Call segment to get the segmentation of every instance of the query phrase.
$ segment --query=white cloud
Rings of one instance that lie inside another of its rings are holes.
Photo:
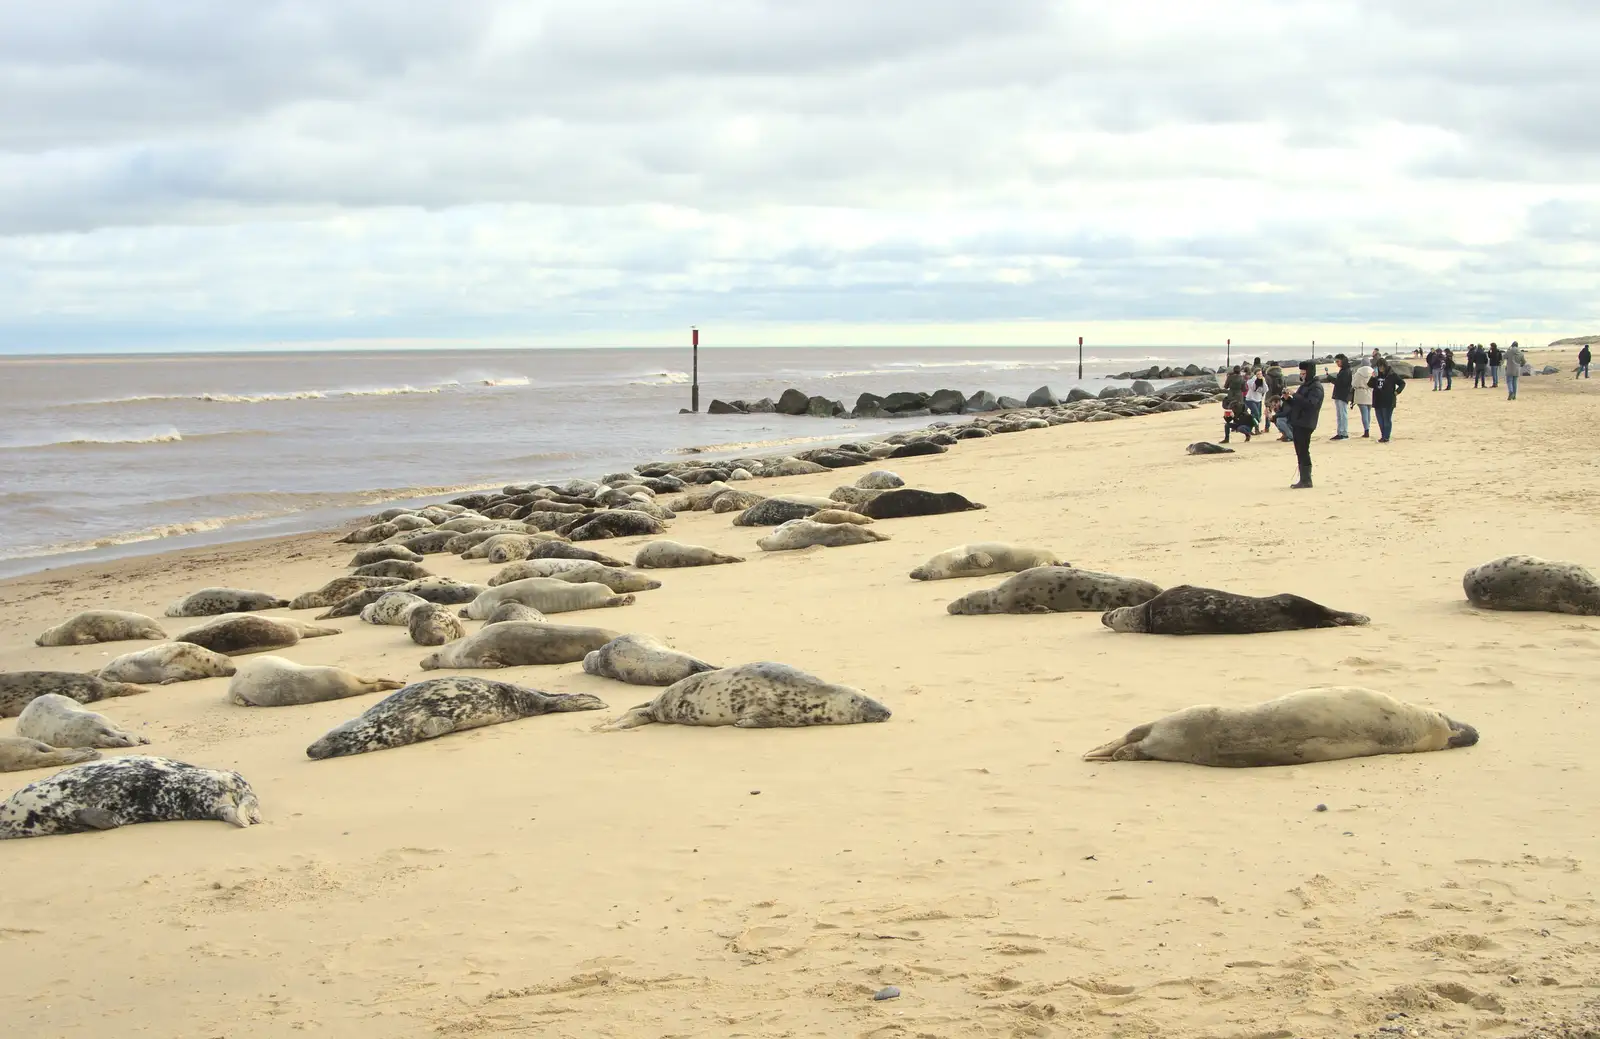
[[[374,0],[305,0],[224,7],[187,0],[67,0],[0,10],[0,349],[194,339],[209,342],[347,336],[630,336],[697,322],[776,342],[791,328],[891,326],[952,342],[956,326],[1024,339],[1056,324],[1213,332],[1231,326],[1433,331],[1505,324],[1574,329],[1595,318],[1600,133],[1589,111],[1600,77],[1586,62],[1600,36],[1600,11],[1580,2],[1217,0],[1208,3],[909,0],[695,0],[397,5]]]

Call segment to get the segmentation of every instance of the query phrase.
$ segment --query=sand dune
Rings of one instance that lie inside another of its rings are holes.
[[[187,822],[0,844],[2,998],[17,1035],[704,1036],[1245,1036],[1514,1035],[1582,1017],[1600,985],[1594,686],[1600,671],[1600,618],[1476,612],[1462,598],[1463,570],[1514,550],[1600,566],[1594,539],[1600,492],[1593,385],[1567,377],[1525,378],[1518,403],[1462,383],[1447,396],[1416,382],[1401,399],[1394,443],[1331,443],[1331,404],[1314,450],[1317,490],[1295,493],[1292,449],[1264,438],[1222,457],[1186,457],[1183,446],[1221,433],[1218,408],[968,441],[947,455],[890,462],[914,487],[962,492],[987,510],[875,524],[892,541],[838,549],[763,554],[727,514],[682,513],[667,536],[750,558],[743,564],[651,572],[665,583],[625,609],[563,615],[563,621],[652,633],[705,660],[779,660],[861,689],[895,711],[887,724],[792,730],[648,728],[597,734],[590,726],[654,695],[562,665],[482,673],[552,691],[596,693],[611,710],[527,719],[389,751],[313,763],[303,748],[384,695],[269,711],[225,704],[226,679],[179,683],[95,708],[153,741],[145,751],[246,774],[263,802],[260,827]],[[1372,626],[1239,637],[1168,638],[1111,634],[1091,615],[950,617],[947,602],[1003,576],[918,583],[907,572],[935,551],[981,539],[1051,547],[1079,567],[1262,594],[1290,591],[1373,617]],[[1141,722],[1197,702],[1247,703],[1316,684],[1361,684],[1450,712],[1483,734],[1473,749],[1259,770],[1081,762],[1080,754]],[[33,647],[34,635],[82,608],[155,613],[184,592],[213,583],[298,595],[341,573],[352,548],[319,534],[60,570],[0,583],[4,668],[92,669],[131,646]],[[349,619],[280,655],[403,680],[425,677],[405,630]],[[787,492],[822,493],[860,471],[763,482]],[[495,566],[430,555],[429,569],[482,583]],[[0,796],[44,774],[0,775]],[[630,556],[639,538],[604,545]]]

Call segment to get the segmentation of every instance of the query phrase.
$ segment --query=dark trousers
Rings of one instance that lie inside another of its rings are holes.
[[[1302,470],[1309,470],[1311,466],[1310,445],[1314,430],[1309,428],[1295,426],[1292,433],[1297,459]]]
[[[1379,407],[1375,409],[1382,441],[1388,441],[1392,433],[1392,425],[1393,407],[1383,408]]]

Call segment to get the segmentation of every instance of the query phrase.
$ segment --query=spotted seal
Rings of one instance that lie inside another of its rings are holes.
[[[834,505],[831,499],[807,499],[800,496],[785,496],[764,499],[737,514],[732,522],[736,526],[777,526],[792,520],[805,518]]]
[[[1018,572],[1041,566],[1071,566],[1054,551],[999,542],[985,542],[958,546],[939,553],[909,572],[911,579],[925,581]]]
[[[420,597],[407,592],[389,592],[363,608],[359,616],[363,622],[375,625],[406,625],[413,609],[421,605],[432,605]]]
[[[16,717],[37,696],[55,693],[67,696],[81,703],[97,702],[105,699],[137,695],[149,691],[140,685],[107,679],[95,674],[59,671],[18,671],[0,673],[0,717]]]
[[[546,614],[631,605],[636,600],[633,595],[616,596],[607,585],[594,582],[574,583],[553,578],[527,578],[486,590],[460,611],[462,616],[479,620],[486,618],[503,602],[516,601],[533,607]]]
[[[163,640],[169,637],[155,620],[138,613],[108,610],[91,610],[81,612],[64,622],[48,629],[35,639],[35,645],[42,647],[53,647],[94,644],[120,641],[146,639]]]
[[[528,559],[550,558],[587,559],[612,567],[625,567],[626,563],[600,552],[562,541],[544,541],[535,543],[530,549]]]
[[[1247,767],[1289,765],[1384,754],[1425,752],[1474,746],[1479,741],[1477,730],[1438,711],[1400,701],[1380,692],[1358,687],[1338,686],[1303,690],[1247,707],[1193,706],[1132,729],[1125,735],[1083,755],[1086,761],[1124,761],[1157,760],[1220,767]]]
[[[46,694],[36,698],[24,708],[16,723],[16,735],[58,748],[125,748],[147,744],[151,741],[144,736],[120,730],[102,715],[85,709],[78,701],[60,694]]]
[[[99,751],[86,748],[57,748],[36,740],[13,736],[0,738],[0,773],[30,770],[68,765],[102,758]]]
[[[1108,611],[1101,617],[1102,623],[1113,631],[1176,635],[1257,633],[1370,624],[1370,619],[1363,615],[1334,610],[1302,597],[1290,594],[1255,597],[1195,586],[1183,585],[1165,590],[1144,603]]]
[[[719,553],[708,548],[665,540],[651,541],[640,547],[635,558],[635,566],[641,568],[673,568],[731,564],[745,562],[742,557]]]
[[[890,540],[889,536],[864,526],[820,523],[805,519],[784,522],[770,534],[757,540],[757,547],[767,552],[790,551],[816,546],[830,547],[842,547]]]
[[[403,581],[417,580],[433,576],[432,572],[418,563],[396,559],[389,559],[366,564],[355,569],[352,576],[394,578]]]
[[[1209,442],[1196,442],[1188,445],[1186,449],[1186,455],[1213,455],[1227,453],[1235,453],[1233,449]]]
[[[417,563],[423,562],[425,556],[399,545],[378,545],[358,550],[353,556],[347,566],[358,567],[388,559],[395,559]]]
[[[906,518],[985,509],[984,504],[973,502],[956,492],[934,492],[912,488],[898,488],[880,493],[867,502],[854,506],[854,510],[875,519]]]
[[[619,633],[605,629],[534,622],[509,621],[485,626],[471,636],[448,645],[422,660],[419,666],[425,670],[446,668],[489,669],[516,666],[569,663],[582,660],[590,652],[619,637]]]
[[[413,609],[408,613],[406,622],[408,634],[413,643],[424,646],[439,646],[464,637],[467,632],[458,618],[453,615],[447,607],[432,603],[427,603]]]
[[[333,606],[349,596],[368,589],[387,589],[396,587],[406,582],[398,578],[351,575],[332,580],[316,590],[299,595],[289,603],[289,610],[300,610]]]
[[[192,644],[224,655],[234,655],[282,649],[296,644],[303,638],[325,637],[342,633],[340,628],[322,627],[289,618],[248,615],[224,616],[176,636],[175,642]]]
[[[898,474],[887,470],[875,470],[865,474],[856,480],[855,487],[872,490],[888,490],[902,487],[906,484]]]
[[[1502,611],[1535,611],[1579,615],[1600,615],[1600,584],[1588,570],[1575,563],[1552,561],[1529,555],[1519,554],[1502,557],[1471,568],[1464,573],[1463,584],[1466,597],[1474,607]]]
[[[99,676],[110,681],[167,684],[176,682],[234,675],[236,667],[227,656],[188,642],[173,641],[119,656],[100,669]]]
[[[163,614],[170,618],[209,616],[238,612],[251,612],[286,607],[290,606],[290,601],[264,592],[220,587],[211,587],[192,592],[169,605]]]
[[[520,621],[524,622],[545,623],[547,619],[544,614],[533,608],[517,602],[501,603],[495,610],[484,622],[484,626],[503,623]]]
[[[110,829],[131,824],[169,821],[220,820],[242,828],[261,821],[259,802],[249,784],[236,772],[207,769],[165,758],[139,755],[130,755],[77,764],[18,789],[0,808],[0,839],[22,838]]]
[[[638,685],[667,686],[695,674],[719,669],[718,667],[670,648],[653,636],[641,634],[627,634],[611,641],[584,656],[583,668],[586,673]]]
[[[830,683],[792,666],[769,662],[756,662],[692,675],[666,688],[651,701],[635,707],[600,729],[619,730],[654,723],[754,728],[884,722],[892,715],[888,708],[851,687]]]
[[[367,678],[338,667],[301,665],[280,656],[262,655],[241,663],[229,683],[228,700],[235,705],[265,707],[302,705],[403,688],[406,683],[386,678]]]
[[[491,588],[533,577],[549,578],[574,583],[601,583],[617,594],[633,593],[659,589],[663,582],[633,570],[609,567],[588,560],[542,559],[522,561],[510,564],[491,578],[489,584]]]
[[[1021,571],[992,588],[973,591],[949,603],[946,611],[952,615],[1027,614],[1109,610],[1143,603],[1161,592],[1160,586],[1145,580],[1065,566],[1040,566]]]
[[[587,694],[552,694],[507,683],[466,676],[454,676],[413,682],[382,700],[357,717],[334,728],[307,748],[307,757],[318,760],[398,747],[452,733],[549,713],[604,709],[604,701]]]

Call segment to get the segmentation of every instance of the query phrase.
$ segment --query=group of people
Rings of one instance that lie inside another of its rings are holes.
[[[1466,353],[1465,371],[1473,377],[1475,388],[1499,388],[1502,370],[1505,374],[1508,400],[1516,400],[1518,383],[1526,361],[1525,354],[1515,340],[1504,352],[1493,342],[1486,348],[1481,344],[1470,344]],[[1453,348],[1436,348],[1426,354],[1426,362],[1430,372],[1434,391],[1453,389],[1453,379],[1457,365]]]
[[[1301,380],[1293,394],[1288,394],[1283,370],[1274,363],[1263,369],[1258,357],[1250,366],[1233,366],[1224,385],[1224,443],[1229,442],[1234,431],[1244,434],[1247,440],[1269,426],[1278,429],[1281,441],[1294,442],[1299,468],[1299,481],[1290,487],[1297,489],[1312,488],[1312,466],[1309,448],[1325,395],[1313,361],[1300,362]],[[1336,354],[1332,396],[1335,406],[1336,432],[1331,441],[1349,440],[1349,410],[1357,408],[1363,428],[1362,438],[1370,438],[1372,418],[1376,417],[1381,443],[1391,442],[1393,411],[1406,382],[1375,349],[1371,358],[1354,367],[1346,354]]]

